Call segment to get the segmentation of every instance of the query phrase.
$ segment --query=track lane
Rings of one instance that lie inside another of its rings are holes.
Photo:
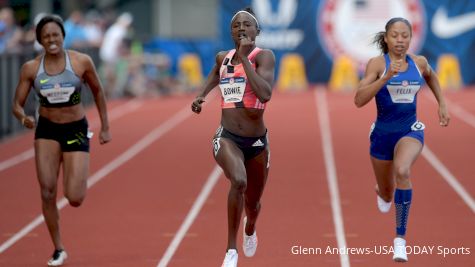
[[[28,158],[0,171],[0,209],[2,216],[8,216],[8,214],[12,214],[16,215],[10,217],[14,220],[0,220],[0,229],[2,229],[2,233],[0,237],[0,242],[13,235],[18,228],[20,223],[30,221],[36,217],[39,205],[33,205],[40,197],[36,175],[33,153],[33,131],[27,131],[9,142],[0,144],[1,150],[1,154],[4,159],[15,157],[15,153],[31,154]],[[88,109],[87,115],[93,123],[98,120],[97,111]],[[113,109],[114,107],[121,106],[124,100],[112,102],[109,106]],[[94,145],[92,145],[91,150],[94,150]],[[90,144],[94,143],[94,138]],[[24,147],[26,143],[29,147]]]
[[[257,227],[259,239],[259,250],[251,260],[240,253],[239,266],[340,266],[338,255],[292,255],[292,246],[299,246],[310,248],[337,247],[336,243],[324,165],[313,90],[289,95],[276,92],[264,116],[268,127],[271,152],[271,169],[267,186],[262,201],[262,210]],[[189,232],[190,238],[184,239],[168,266],[219,266],[223,259],[226,246],[227,227],[226,216],[226,202],[229,183],[223,176],[216,186],[209,199]],[[238,247],[242,241],[242,224],[238,236]],[[211,139],[209,135],[203,142]]]
[[[61,211],[63,236],[71,257],[67,266],[156,266],[196,198],[214,164],[211,153],[211,137],[219,122],[219,101],[211,101],[203,114],[189,118],[126,164],[89,190],[85,205],[79,209],[66,208]],[[295,245],[310,248],[337,248],[325,171],[313,93],[283,94],[276,92],[265,115],[270,132],[271,156],[271,172],[263,200],[263,208],[258,227],[260,241],[259,250],[254,258],[248,259],[240,255],[240,266],[340,266],[339,255],[293,255],[290,248]],[[328,99],[332,134],[348,247],[362,247],[378,245],[391,245],[394,229],[394,206],[389,214],[380,214],[376,208],[373,176],[369,159],[367,137],[370,123],[374,118],[374,103],[360,110],[353,107],[351,94],[328,94]],[[415,192],[408,230],[410,245],[454,247],[471,247],[474,254],[474,216],[463,202],[422,156],[414,165],[413,178]],[[220,266],[226,241],[226,200],[229,182],[222,176],[170,262],[169,266]],[[91,174],[129,147],[141,136],[182,107],[191,103],[191,98],[152,100],[143,108],[112,124],[114,145],[99,146],[95,135],[91,157]],[[466,176],[471,164],[457,158],[462,154],[472,152],[472,141],[459,133],[460,129],[471,138],[473,130],[454,118],[450,127],[444,130],[437,125],[435,109],[429,101],[420,97],[419,116],[427,124],[426,143],[472,193],[471,176]],[[43,266],[52,248],[45,228],[42,224],[0,257],[0,266]],[[12,210],[7,220],[0,220],[0,230],[4,225],[15,225],[12,217],[25,219],[40,214],[39,197],[36,179],[30,179],[28,184],[17,178],[18,183],[5,191],[14,193],[6,201],[0,193],[0,205],[17,199],[18,216]],[[464,266],[471,263],[472,256],[409,255],[410,266]],[[351,266],[370,266],[393,265],[390,255],[373,255],[350,256]],[[18,177],[35,175],[28,163],[21,164],[7,175]],[[465,97],[460,97],[461,105],[468,102]],[[456,96],[449,96],[453,102]],[[158,171],[151,171],[151,165]],[[240,243],[241,229],[238,235]]]
[[[474,105],[468,102],[475,100],[475,90],[456,92],[459,94],[450,93],[446,93],[448,100],[449,113],[451,113],[451,121],[449,127],[445,128],[438,125],[437,106],[433,96],[429,91],[427,97],[420,98],[421,102],[420,117],[427,126],[426,143],[438,158],[457,179],[471,196],[472,199],[475,198],[475,180],[473,179],[475,171],[473,163],[473,152],[475,149],[475,143],[474,139],[475,133],[475,127],[469,124],[457,114],[455,114],[451,109],[461,108],[471,116],[475,118],[475,109]]]
[[[138,168],[131,166],[133,170],[122,173],[122,169],[112,173],[94,188],[89,189],[87,200],[81,209],[72,209],[68,206],[61,212],[62,218],[61,224],[64,232],[63,236],[66,247],[72,254],[70,264],[74,266],[90,266],[92,261],[100,266],[111,266],[115,264],[127,262],[122,258],[132,254],[137,256],[137,250],[132,248],[127,242],[123,243],[123,247],[119,246],[122,230],[114,224],[130,227],[132,225],[119,224],[121,218],[125,223],[129,219],[143,220],[144,215],[134,217],[125,213],[124,209],[143,212],[147,209],[136,209],[141,206],[135,203],[135,209],[127,206],[131,197],[141,202],[139,197],[133,195],[134,191],[129,194],[124,190],[133,187],[118,181],[122,179],[134,181],[137,177],[136,173],[144,172],[148,174],[148,168],[157,162]],[[151,129],[155,127],[168,118],[180,108],[187,108],[191,98],[179,98],[166,101],[151,101],[146,108],[132,114],[125,120],[115,123],[113,127],[115,146],[109,144],[93,154],[91,161],[91,174],[94,170],[96,164],[100,167],[107,161],[107,157],[115,157]],[[31,235],[36,237],[24,242],[20,242],[3,254],[11,261],[19,256],[32,251],[38,252],[38,257],[27,258],[32,262],[43,262],[52,250],[46,229],[43,225],[34,230]],[[106,188],[103,193],[94,193],[97,188]],[[126,247],[126,252],[118,256],[120,249]],[[156,161],[157,157],[150,155],[147,159]],[[120,196],[115,196],[113,190],[120,190]],[[153,189],[150,183],[144,183],[143,186]],[[159,154],[158,159],[167,158],[164,154]],[[140,227],[136,227],[142,233],[147,233]],[[126,201],[127,203],[117,203],[117,200]],[[169,168],[175,167],[173,164],[168,164]],[[107,238],[97,238],[103,234]],[[101,246],[90,246],[95,243]],[[139,266],[134,263],[128,266]],[[101,216],[106,218],[101,221]],[[138,236],[136,240],[142,240]],[[83,248],[91,248],[92,251]],[[103,248],[102,252],[97,248]],[[173,192],[179,189],[168,191]],[[106,198],[110,203],[105,202]],[[115,206],[119,210],[114,210]],[[132,255],[132,259],[137,257]]]
[[[348,237],[348,247],[353,248],[371,248],[372,252],[365,255],[351,255],[351,265],[356,266],[397,266],[392,261],[392,254],[386,255],[379,255],[374,251],[382,246],[391,246],[394,236],[394,205],[388,214],[381,214],[377,209],[374,189],[375,181],[369,158],[369,143],[368,136],[370,123],[375,119],[375,110],[374,103],[370,103],[365,107],[358,109],[352,105],[353,94],[330,93],[329,97],[330,109],[338,172],[341,179],[340,186]],[[447,184],[430,164],[421,156],[413,167],[412,178],[414,189],[414,195],[408,229],[408,246],[475,247],[473,231],[475,217],[454,191]],[[409,265],[414,266],[460,266],[466,264],[473,257],[460,255],[444,258],[434,250],[431,255],[409,255]],[[421,100],[419,106],[419,117],[429,126],[426,132],[426,144],[432,148],[433,141],[447,138],[451,134],[446,132],[444,136],[433,133],[432,118],[433,113],[427,113],[432,109],[427,101]],[[466,151],[467,148],[458,147],[459,151]]]

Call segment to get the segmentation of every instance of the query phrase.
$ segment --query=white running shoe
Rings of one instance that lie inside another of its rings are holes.
[[[237,267],[238,258],[238,254],[236,249],[229,249],[226,254],[223,262],[222,267]]]
[[[389,212],[392,202],[387,202],[383,199],[377,194],[377,200],[378,210],[379,208],[380,212],[385,213]]]
[[[244,254],[246,257],[250,257],[254,256],[255,253],[257,248],[258,241],[256,233],[256,231],[250,236],[247,235],[245,231],[246,226],[247,222],[247,217],[244,217],[243,224],[243,250]]]
[[[67,253],[63,250],[55,250],[53,254],[51,259],[47,262],[48,266],[61,266],[67,258]]]
[[[406,240],[402,238],[398,237],[397,236],[394,240],[394,253],[393,260],[396,262],[407,262],[408,260],[408,258],[406,252]]]

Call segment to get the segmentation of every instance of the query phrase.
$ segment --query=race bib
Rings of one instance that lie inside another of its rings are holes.
[[[40,92],[43,97],[47,98],[48,102],[52,104],[59,103],[64,103],[69,101],[70,97],[74,92],[75,91],[75,87],[68,83],[66,84],[45,85],[41,88]]]
[[[232,77],[228,78],[224,78],[220,80],[220,82],[219,86],[225,103],[231,103],[240,102],[242,101],[246,85],[246,79],[243,77]]]
[[[393,103],[413,103],[416,95],[420,88],[420,84],[419,83],[410,85],[408,81],[403,81],[399,84],[388,84],[387,87]]]
[[[425,125],[421,122],[420,121],[417,121],[411,126],[411,130],[414,131],[420,131],[425,129]]]

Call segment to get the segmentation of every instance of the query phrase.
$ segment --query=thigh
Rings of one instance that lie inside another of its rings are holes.
[[[394,152],[394,165],[397,167],[401,166],[408,167],[412,166],[422,151],[423,145],[420,140],[415,138],[406,136],[400,139],[396,145]]]
[[[252,159],[246,161],[245,164],[247,175],[247,181],[246,198],[250,201],[258,201],[261,197],[267,180],[269,169],[269,163],[270,151],[268,147],[264,150],[257,156]]]
[[[87,187],[87,179],[89,172],[89,153],[81,151],[76,151],[72,152],[63,152],[63,164],[64,186],[65,192],[68,193],[74,192],[78,190],[84,191]]]
[[[233,141],[227,138],[217,137],[213,139],[214,151],[214,156],[217,163],[222,168],[224,173],[227,178],[232,180],[241,179],[246,179],[246,172],[244,164],[244,156],[242,152]]]
[[[378,185],[382,188],[383,188],[382,184],[386,186],[391,184],[394,182],[393,171],[393,161],[389,160],[381,160],[374,157],[371,157],[371,161],[373,168],[374,173],[378,182]]]
[[[49,139],[40,139],[35,140],[34,144],[35,148],[35,158],[37,173],[38,180],[42,188],[56,188],[59,171],[62,158],[60,145],[57,141]]]

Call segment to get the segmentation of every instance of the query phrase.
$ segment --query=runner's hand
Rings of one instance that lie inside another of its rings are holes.
[[[449,114],[446,106],[445,105],[441,105],[443,106],[440,106],[438,111],[439,117],[439,121],[441,126],[444,127],[448,126],[449,124],[450,119],[450,115]]]
[[[399,60],[391,61],[391,62],[389,66],[389,70],[386,72],[385,76],[388,76],[388,79],[396,75],[400,72],[402,67],[403,61],[402,59],[397,59]]]
[[[36,124],[36,123],[35,119],[31,116],[26,116],[24,117],[23,117],[21,121],[22,125],[29,129],[31,129],[35,128]]]
[[[198,114],[201,112],[202,108],[202,103],[204,103],[205,102],[204,97],[198,96],[200,97],[196,97],[196,98],[193,102],[191,106],[192,111]]]

